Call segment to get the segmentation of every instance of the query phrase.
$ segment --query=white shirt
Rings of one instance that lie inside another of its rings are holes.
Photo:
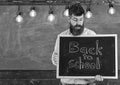
[[[55,65],[57,65],[57,63],[59,55],[59,40],[60,36],[66,36],[75,37],[79,37],[83,35],[95,35],[97,34],[93,31],[87,28],[84,28],[84,30],[82,34],[80,35],[74,36],[71,34],[69,29],[64,31],[58,35],[56,41],[54,49],[52,56],[52,63]],[[80,79],[61,79],[61,82],[69,84],[85,84],[89,82],[84,81],[86,80]]]

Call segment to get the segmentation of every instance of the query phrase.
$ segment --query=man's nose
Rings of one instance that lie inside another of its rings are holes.
[[[82,25],[82,22],[77,21],[76,24],[77,25]]]

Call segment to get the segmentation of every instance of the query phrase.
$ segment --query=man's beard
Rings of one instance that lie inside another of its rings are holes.
[[[74,25],[70,24],[70,32],[75,36],[82,34],[84,30],[84,24],[82,25],[78,25],[72,26]]]

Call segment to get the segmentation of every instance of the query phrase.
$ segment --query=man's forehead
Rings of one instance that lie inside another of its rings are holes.
[[[79,16],[72,15],[71,18],[79,18],[77,19],[82,18],[85,16],[82,14],[83,15]]]

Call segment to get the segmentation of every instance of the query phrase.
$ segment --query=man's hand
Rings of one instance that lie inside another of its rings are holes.
[[[104,80],[102,76],[100,75],[96,75],[95,78],[96,81],[103,81]]]
[[[103,81],[104,80],[102,76],[100,75],[96,75],[95,78],[89,79],[88,78],[89,83],[92,83],[96,81]]]
[[[52,56],[52,63],[56,66],[58,62],[58,55],[55,51]]]

